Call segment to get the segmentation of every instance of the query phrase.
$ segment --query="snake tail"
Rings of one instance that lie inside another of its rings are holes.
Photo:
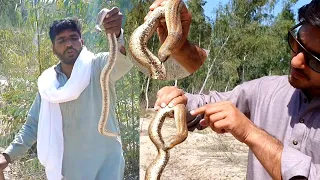
[[[169,160],[170,156],[169,151],[165,151],[160,149],[159,151],[158,149],[158,154],[156,158],[148,167],[146,171],[146,173],[145,180],[160,180],[160,178]]]

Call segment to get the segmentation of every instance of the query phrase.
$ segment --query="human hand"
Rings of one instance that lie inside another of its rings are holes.
[[[9,156],[10,155],[0,153],[0,172],[4,172],[2,171],[7,167],[11,160]]]
[[[103,26],[107,35],[109,32],[110,34],[115,33],[117,37],[119,37],[121,33],[122,21],[123,16],[119,8],[115,7],[113,7],[106,15],[103,21]]]
[[[157,94],[157,99],[155,103],[154,108],[156,110],[158,110],[167,106],[172,107],[178,104],[182,104],[186,105],[187,103],[187,98],[184,94],[184,91],[174,86],[167,86],[160,89]]]
[[[190,112],[192,116],[195,115],[204,114],[204,118],[200,121],[200,125],[205,127],[209,126],[214,131],[219,134],[228,132],[232,134],[235,138],[241,142],[245,142],[251,131],[254,126],[252,122],[241,112],[230,102],[222,102],[210,104],[207,104]]]
[[[172,53],[173,57],[175,54],[179,54],[180,49],[188,42],[187,39],[190,28],[191,22],[192,17],[191,14],[186,7],[183,7],[181,11],[181,16],[182,32],[182,36],[179,42],[176,46]],[[157,31],[161,44],[164,42],[168,35],[168,32],[166,24],[165,18],[160,19],[160,23],[157,29]],[[155,9],[159,7],[163,7],[167,2],[167,0],[156,0],[149,8],[150,10],[145,18],[145,21]]]

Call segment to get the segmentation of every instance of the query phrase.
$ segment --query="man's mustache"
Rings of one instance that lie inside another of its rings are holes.
[[[75,48],[71,47],[67,49],[66,49],[63,54],[66,54],[68,50],[76,50],[74,51],[78,52]]]

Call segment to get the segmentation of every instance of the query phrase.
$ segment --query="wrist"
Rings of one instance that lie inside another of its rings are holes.
[[[126,55],[125,45],[124,34],[124,30],[122,29],[121,28],[119,36],[117,38],[118,49],[120,52],[121,53],[124,55]]]
[[[124,37],[124,32],[122,28],[120,31],[119,37],[118,35],[117,37],[118,49],[120,50],[123,45],[124,48],[124,42],[125,44]]]
[[[249,148],[253,148],[258,144],[261,142],[265,141],[265,138],[268,137],[268,133],[267,133],[263,130],[259,128],[252,123],[248,126],[247,133],[247,135],[243,141]]]
[[[192,46],[188,40],[186,40],[181,47],[178,47],[173,50],[171,54],[171,56],[175,59],[179,59],[179,58],[185,51],[183,50],[190,49],[191,45]]]
[[[203,49],[193,44],[192,44],[187,40],[186,40],[182,47],[174,50],[171,55],[173,59],[174,59],[187,70],[190,74],[194,72],[200,68],[205,61],[207,57],[207,52]]]

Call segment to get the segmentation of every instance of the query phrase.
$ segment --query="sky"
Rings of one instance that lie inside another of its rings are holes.
[[[211,18],[213,17],[212,10],[216,8],[220,2],[223,4],[224,4],[230,1],[228,0],[206,0],[207,2],[205,6],[204,5],[205,15]],[[298,0],[298,1],[294,7],[293,11],[297,12],[298,8],[299,8],[304,5],[312,1],[310,0]],[[275,15],[279,13],[281,11],[282,7],[282,0],[279,1],[281,2],[277,3],[277,4],[274,11]]]

